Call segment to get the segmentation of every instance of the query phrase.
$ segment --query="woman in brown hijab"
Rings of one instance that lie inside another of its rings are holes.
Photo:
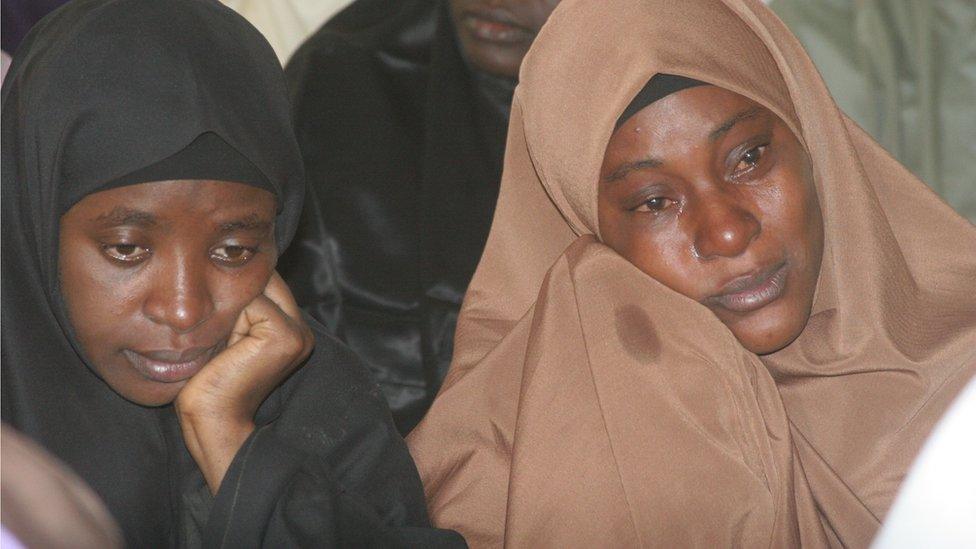
[[[939,415],[976,370],[976,231],[838,110],[809,58],[783,24],[758,1],[567,0],[559,6],[527,55],[514,101],[500,198],[488,244],[461,310],[452,368],[430,413],[408,440],[421,471],[435,524],[460,530],[472,546],[868,546],[914,455]],[[684,81],[662,94],[660,79]],[[634,103],[657,85],[650,102]]]

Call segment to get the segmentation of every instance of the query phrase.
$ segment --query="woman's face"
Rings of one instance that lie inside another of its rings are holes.
[[[520,65],[535,37],[560,0],[450,0],[451,13],[461,46],[471,63],[484,72],[510,78],[517,78]]]
[[[172,181],[138,184],[90,194],[75,205],[61,218],[59,256],[61,290],[72,326],[88,362],[113,390],[132,402],[151,407],[171,403],[185,383],[224,347],[242,308],[262,292],[273,271],[277,256],[274,239],[275,199],[270,192],[247,185],[217,181]]]
[[[822,219],[808,155],[787,125],[772,112],[739,94],[714,86],[701,86],[678,91],[645,107],[616,130],[610,140],[602,166],[599,188],[599,227],[603,241],[643,271],[670,288],[709,307],[748,350],[765,355],[785,347],[803,330],[809,317],[824,247]]]

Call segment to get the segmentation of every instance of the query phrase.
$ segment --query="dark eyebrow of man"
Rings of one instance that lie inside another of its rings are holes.
[[[739,112],[724,122],[710,133],[708,137],[709,141],[712,142],[716,141],[729,131],[738,123],[744,120],[755,117],[762,113],[763,109],[757,106]]]
[[[235,220],[219,224],[219,231],[222,233],[229,233],[239,231],[267,231],[271,226],[272,223],[253,213],[242,218]]]
[[[154,226],[157,222],[156,218],[151,214],[147,212],[126,207],[118,206],[109,212],[98,216],[95,220],[96,222],[114,226],[127,225],[132,225],[146,227]]]

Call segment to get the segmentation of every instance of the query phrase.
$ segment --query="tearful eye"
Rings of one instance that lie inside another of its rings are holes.
[[[239,265],[243,264],[250,260],[256,252],[256,249],[242,246],[230,245],[216,248],[210,253],[213,258],[226,264]]]
[[[733,171],[733,175],[740,175],[749,171],[755,167],[759,163],[766,151],[768,145],[761,145],[745,151],[740,158]]]
[[[132,244],[108,244],[102,246],[103,252],[113,260],[129,263],[133,263],[141,261],[149,255],[150,251],[148,248]]]
[[[653,197],[646,200],[636,209],[639,211],[656,213],[665,210],[675,203],[674,201],[665,197]]]

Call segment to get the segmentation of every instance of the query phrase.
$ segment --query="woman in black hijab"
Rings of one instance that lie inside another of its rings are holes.
[[[357,0],[325,25],[296,52],[286,70],[294,106],[296,130],[306,165],[310,194],[295,244],[283,258],[281,271],[300,304],[364,358],[376,374],[402,434],[408,432],[422,418],[438,390],[451,360],[458,310],[485,243],[497,198],[510,106],[521,60],[559,0]]]
[[[71,466],[99,494],[122,527],[128,546],[231,546],[432,545],[461,543],[455,533],[430,530],[417,471],[394,427],[384,400],[357,357],[315,325],[308,329],[273,265],[292,237],[303,201],[303,170],[285,99],[283,78],[271,48],[254,28],[227,8],[207,0],[77,0],[38,23],[18,52],[2,91],[2,369],[2,417]]]

